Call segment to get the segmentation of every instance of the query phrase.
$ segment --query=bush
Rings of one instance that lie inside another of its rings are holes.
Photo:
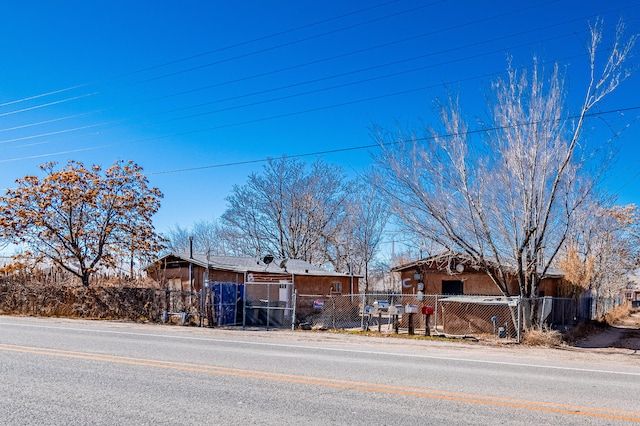
[[[0,282],[0,313],[5,314],[81,318],[114,319],[136,321],[146,320],[159,321],[165,306],[165,291],[152,288],[121,286],[102,286],[86,287],[79,285],[73,285],[22,283],[14,281]]]
[[[521,342],[526,345],[552,347],[560,346],[563,342],[562,334],[559,331],[551,329],[537,327],[524,332]]]
[[[607,313],[603,316],[602,321],[608,325],[613,325],[627,318],[631,314],[632,310],[631,304],[628,302],[626,302],[614,308],[614,309]]]

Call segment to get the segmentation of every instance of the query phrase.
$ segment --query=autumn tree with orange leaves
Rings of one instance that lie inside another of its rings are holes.
[[[150,188],[141,167],[131,161],[117,161],[105,171],[98,164],[86,168],[81,162],[69,161],[65,167],[56,170],[57,163],[48,163],[39,167],[45,172],[45,177],[26,176],[16,181],[17,188],[8,190],[5,196],[0,198],[0,237],[7,238],[70,272],[80,278],[84,286],[88,286],[91,275],[101,267],[115,267],[119,259],[145,258],[158,251],[162,240],[156,233],[151,219],[160,207],[161,192],[156,188]]]

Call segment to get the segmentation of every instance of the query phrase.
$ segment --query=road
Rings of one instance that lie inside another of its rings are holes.
[[[310,332],[228,330],[97,321],[0,316],[0,423],[7,425],[146,425],[323,424],[376,425],[429,424],[489,425],[496,424],[554,424],[599,425],[640,423],[640,354],[630,350],[536,349],[515,346],[493,347],[485,345]]]

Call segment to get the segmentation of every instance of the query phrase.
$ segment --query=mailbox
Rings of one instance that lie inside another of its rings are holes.
[[[378,311],[387,311],[389,307],[389,302],[384,300],[376,300],[374,303],[374,308]]]
[[[422,314],[426,315],[430,315],[434,314],[434,307],[430,306],[423,306],[422,309]]]
[[[404,307],[401,305],[393,305],[395,306],[390,306],[388,311],[389,313],[389,315],[400,315],[404,314]]]
[[[418,313],[418,306],[414,305],[407,304],[405,307],[405,313],[409,314]]]

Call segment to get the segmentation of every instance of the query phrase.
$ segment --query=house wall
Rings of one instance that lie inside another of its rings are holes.
[[[312,276],[294,275],[295,287],[298,291],[299,294],[326,295],[335,294],[350,294],[358,292],[358,277],[353,277],[353,293],[351,289],[351,277],[346,276],[342,277],[318,276]]]
[[[463,281],[463,294],[468,295],[474,295],[501,296],[502,294],[499,288],[486,273],[473,271],[456,274],[449,274],[445,272],[422,268],[420,271],[421,278],[417,279],[415,276],[417,272],[413,269],[401,272],[402,294],[418,294],[418,282],[424,282],[423,294],[443,294],[442,281]],[[545,278],[540,284],[540,291],[547,296],[555,296],[559,279],[551,278]],[[509,292],[513,295],[520,295],[516,279],[509,282]]]
[[[326,306],[330,306],[329,302],[334,295],[358,293],[359,277],[353,277],[353,293],[351,290],[351,277],[347,276],[341,277],[331,277],[303,276],[295,275],[295,287],[298,292],[296,311],[297,318],[304,319],[310,315],[321,314],[322,310],[314,309],[314,301],[319,300],[323,300]],[[347,303],[353,304],[356,312],[359,306],[360,298],[356,297],[351,299],[347,299]],[[340,283],[342,292],[336,291],[336,283]]]
[[[163,285],[168,285],[170,290],[185,291],[190,291],[189,278],[189,266],[183,267],[175,267],[163,269],[157,269],[149,270],[148,273],[151,278]],[[202,287],[204,268],[196,265],[194,265],[191,272],[193,281],[194,291],[199,291]]]
[[[294,275],[295,287],[301,294],[318,294],[322,295],[336,293],[348,294],[352,293],[351,286],[351,276],[335,276]],[[180,279],[182,290],[189,291],[189,266],[168,268],[161,270],[149,270],[149,276],[160,283]],[[208,280],[212,282],[228,282],[241,284],[245,283],[245,273],[239,272],[210,269],[208,275]],[[292,275],[280,273],[250,272],[247,276],[247,282],[273,283],[277,284],[283,281],[292,281]],[[192,275],[194,290],[199,291],[203,285],[205,268],[193,264]],[[359,277],[353,277],[353,292],[357,293]]]
[[[208,276],[208,282],[232,283],[243,284],[245,280],[244,273],[240,273],[231,271],[209,269]],[[204,273],[204,268],[202,268],[202,273]],[[202,287],[198,287],[199,290]]]

